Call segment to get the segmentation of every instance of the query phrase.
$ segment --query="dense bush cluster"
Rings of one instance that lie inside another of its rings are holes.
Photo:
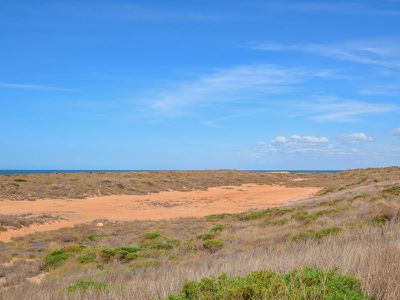
[[[219,277],[205,278],[198,282],[194,281],[187,281],[184,285],[180,293],[168,296],[167,300],[197,300],[201,299],[214,300],[219,300],[223,299],[230,300],[274,299],[309,300],[309,299],[354,300],[370,299],[360,288],[359,282],[355,277],[341,275],[335,270],[324,270],[311,268],[307,268],[302,270],[297,270],[282,276],[275,273],[269,270],[255,272],[243,277],[229,277],[224,274]]]

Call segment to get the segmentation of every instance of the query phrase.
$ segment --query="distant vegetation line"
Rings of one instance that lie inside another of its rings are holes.
[[[179,169],[163,170],[164,169],[156,170],[148,170],[144,169],[132,170],[110,170],[94,169],[88,170],[90,169],[84,170],[86,169],[78,170],[79,169],[73,170],[62,170],[53,169],[49,170],[0,170],[0,175],[4,175],[11,174],[9,175],[27,174],[34,174],[69,173],[78,173],[95,172],[93,173],[100,172],[117,172],[115,173],[124,172],[152,172],[173,171],[184,171]],[[278,172],[301,173],[337,173],[345,170],[275,170],[265,170],[241,170],[241,171],[264,172]]]

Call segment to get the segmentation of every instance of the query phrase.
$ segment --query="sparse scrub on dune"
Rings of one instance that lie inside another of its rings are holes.
[[[400,186],[392,186],[392,187],[385,189],[384,192],[390,193],[397,196],[400,196]]]
[[[137,252],[143,248],[141,247],[118,247],[112,249],[108,248],[102,249],[100,252],[100,256],[103,262],[107,263],[114,259],[114,258],[122,262],[126,262],[131,260],[137,258],[138,256]]]
[[[152,231],[154,232],[149,232],[144,235],[144,238],[147,239],[156,239],[160,237],[160,234],[157,232],[156,232]]]
[[[294,241],[300,240],[313,239],[321,239],[330,235],[334,235],[339,233],[343,230],[339,227],[327,227],[329,228],[325,228],[318,230],[311,230],[292,235],[290,239]]]
[[[220,232],[224,230],[225,229],[225,225],[221,224],[213,226],[210,230],[210,232]]]
[[[75,244],[68,245],[58,250],[51,252],[44,257],[43,262],[43,269],[48,270],[57,268],[64,264],[65,261],[70,260],[76,261],[81,264],[86,264],[96,262],[106,264],[116,261],[123,263],[127,263],[137,259],[146,258],[150,255],[157,255],[164,251],[171,250],[181,245],[179,240],[170,239],[162,241],[157,238],[153,238],[150,243],[146,243],[138,246],[121,246],[113,248],[92,246],[88,247],[83,245]]]
[[[298,222],[302,222],[306,224],[311,223],[311,222],[316,220],[322,216],[325,215],[332,214],[338,212],[338,210],[336,209],[325,209],[327,210],[322,210],[315,212],[311,212],[305,211],[303,210],[296,213],[292,216],[292,219],[298,221]]]
[[[45,270],[49,270],[53,268],[55,268],[62,264],[65,261],[72,255],[61,249],[62,250],[57,250],[52,252],[45,256],[43,263],[43,269]]]
[[[175,244],[174,242],[158,242],[151,244],[147,247],[151,249],[156,249],[161,250],[161,249],[165,250],[169,250],[174,248]]]
[[[197,238],[201,239],[202,240],[206,240],[213,239],[215,238],[215,234],[211,232],[208,232],[197,236]]]
[[[83,293],[92,290],[99,292],[106,290],[110,285],[108,283],[95,281],[88,279],[84,280],[81,280],[70,285],[63,290],[66,293]]]
[[[91,234],[90,234],[85,238],[89,241],[97,241],[97,240],[107,236],[106,234],[100,233],[93,233]]]
[[[224,219],[227,217],[231,216],[233,214],[223,213],[221,214],[215,214],[209,215],[205,217],[206,219],[206,220],[210,221]]]
[[[173,299],[256,299],[257,293],[275,292],[278,294],[265,294],[265,299],[368,299],[385,300],[400,299],[400,254],[397,243],[400,239],[399,202],[396,193],[398,184],[394,183],[400,176],[400,168],[377,172],[373,170],[359,170],[330,175],[314,175],[297,184],[321,183],[337,190],[324,195],[320,195],[300,204],[292,204],[286,207],[236,213],[218,214],[196,219],[192,218],[163,221],[105,222],[101,229],[92,224],[87,224],[52,232],[37,234],[17,239],[10,243],[0,244],[0,263],[9,262],[10,266],[2,268],[0,275],[4,277],[6,289],[0,289],[0,299],[97,299]],[[44,285],[31,285],[25,280],[43,271],[47,273]],[[84,281],[107,283],[107,289],[96,289],[95,284]],[[71,292],[66,292],[67,283],[72,283]],[[31,255],[36,261],[27,260]],[[220,277],[221,272],[229,275]]]
[[[206,299],[210,300],[229,299],[246,299],[250,300],[265,299],[288,299],[297,300],[314,299],[357,300],[370,299],[365,292],[361,290],[359,281],[355,277],[341,275],[335,270],[323,270],[310,268],[306,268],[301,270],[296,270],[283,276],[279,275],[272,271],[268,270],[254,272],[242,277],[229,277],[225,274],[218,277],[204,278],[200,282],[193,281],[189,281],[185,283],[180,293],[169,296],[166,300],[189,300]]]
[[[320,195],[325,195],[331,193],[337,192],[346,189],[343,187],[330,187],[332,188],[328,188],[324,190],[321,193],[320,191]]]
[[[279,226],[284,225],[290,222],[290,219],[288,218],[281,218],[277,219],[264,221],[261,225],[266,226],[270,226],[268,225],[275,226]]]
[[[264,210],[256,211],[253,212],[243,213],[238,216],[239,220],[246,221],[256,220],[264,217],[269,216],[272,214],[272,209],[268,209]]]
[[[78,258],[79,263],[84,264],[90,263],[95,261],[96,259],[96,255],[93,253],[83,253],[85,254],[81,254]]]
[[[383,225],[390,221],[392,218],[392,216],[386,215],[379,215],[375,217],[374,217],[371,222],[372,224],[377,225]]]
[[[206,250],[207,249],[212,252],[215,252],[222,248],[224,246],[224,242],[222,240],[218,239],[208,239],[203,242],[203,246]]]

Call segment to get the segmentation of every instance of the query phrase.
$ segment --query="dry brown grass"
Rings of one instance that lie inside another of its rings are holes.
[[[243,275],[253,271],[268,268],[280,273],[307,266],[323,268],[338,268],[341,273],[355,276],[360,279],[364,290],[377,299],[400,299],[400,224],[399,219],[400,197],[387,191],[389,187],[400,186],[397,169],[354,171],[344,174],[343,179],[335,173],[336,191],[327,190],[321,195],[302,203],[281,208],[263,211],[252,211],[236,215],[224,215],[200,219],[190,218],[167,221],[127,222],[112,223],[103,219],[104,227],[97,227],[93,224],[86,224],[53,232],[42,233],[16,239],[10,243],[0,245],[0,262],[9,264],[2,267],[0,275],[3,279],[3,287],[0,291],[0,299],[141,299],[160,298],[179,290],[184,280],[201,278],[222,273]],[[109,263],[97,262],[83,265],[78,263],[74,255],[67,263],[49,271],[40,285],[27,282],[27,278],[43,273],[43,258],[49,251],[76,244],[109,248],[147,243],[145,236],[146,232],[158,232],[162,239],[178,239],[181,245],[167,250],[146,250],[137,260],[127,263],[113,259]],[[82,279],[91,279],[110,283],[110,287],[103,292],[90,291],[83,294],[66,294],[62,292],[67,285]],[[223,248],[212,252],[204,246],[203,239],[206,233],[215,233],[215,238],[224,242]],[[324,234],[333,228],[340,228],[341,232],[334,234]],[[216,225],[224,225],[223,230],[213,229]],[[348,183],[344,190],[340,185],[344,180]],[[87,239],[94,234],[100,238]],[[359,183],[367,174],[372,175]]]

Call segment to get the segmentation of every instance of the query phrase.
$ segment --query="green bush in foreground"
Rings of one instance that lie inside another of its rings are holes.
[[[370,299],[366,294],[361,291],[359,282],[355,277],[341,275],[335,270],[330,270],[326,271],[312,268],[308,268],[295,271],[283,276],[281,276],[269,270],[255,272],[243,277],[228,277],[224,274],[217,278],[213,277],[207,278],[203,278],[200,282],[192,281],[185,282],[182,291],[177,294],[171,295],[165,299],[172,300],[201,300],[199,299],[216,300],[222,299],[231,300],[246,300],[271,299],[278,300],[283,299],[298,300],[302,299],[307,300],[311,299],[332,300],[357,300]]]
[[[64,289],[65,292],[70,293],[81,292],[85,292],[89,290],[103,291],[107,289],[109,286],[109,284],[105,282],[101,282],[90,280],[81,280],[77,282],[70,285]]]

